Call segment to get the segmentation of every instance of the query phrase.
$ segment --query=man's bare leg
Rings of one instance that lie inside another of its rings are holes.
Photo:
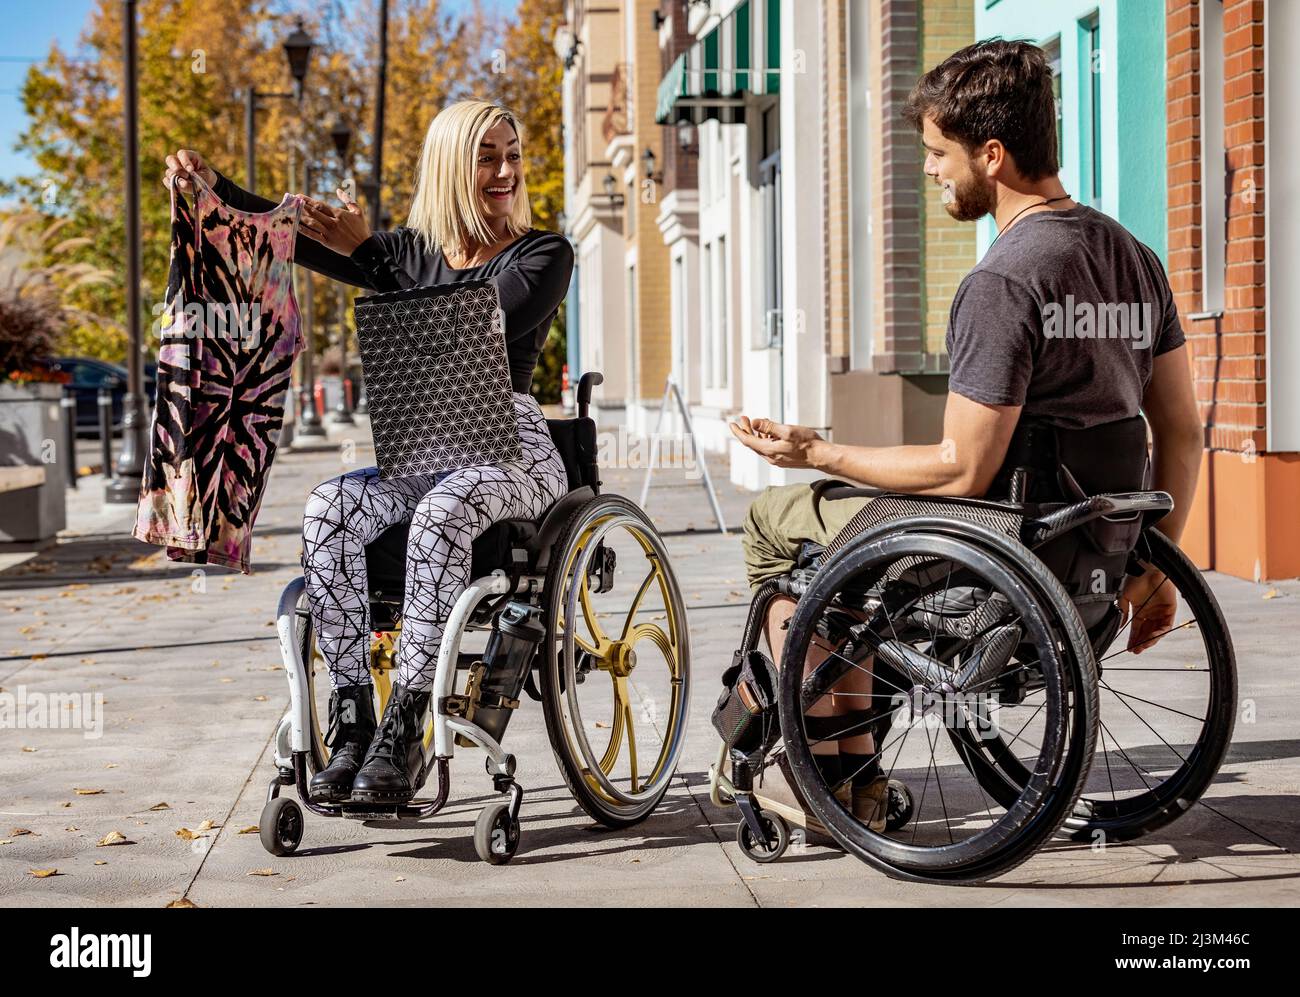
[[[865,666],[852,668],[835,686],[835,691],[821,698],[808,709],[808,716],[825,717],[837,716],[869,706],[872,681],[868,662]],[[765,622],[765,633],[774,663],[779,667],[786,634],[785,628],[798,602],[789,596],[777,595],[769,605]],[[821,741],[811,746],[814,755],[838,755],[841,750],[856,755],[870,755],[875,752],[874,739],[871,734],[859,734],[836,741]],[[810,648],[804,662],[804,674],[808,675],[830,656],[830,649],[814,643]],[[854,773],[845,772],[846,778]]]

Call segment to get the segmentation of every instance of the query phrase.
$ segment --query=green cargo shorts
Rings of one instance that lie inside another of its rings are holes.
[[[827,501],[819,494],[827,485],[839,483],[832,478],[816,482],[767,487],[752,503],[746,516],[742,543],[749,586],[754,590],[765,580],[788,573],[793,567],[800,547],[806,540],[826,545],[871,498],[851,497]]]

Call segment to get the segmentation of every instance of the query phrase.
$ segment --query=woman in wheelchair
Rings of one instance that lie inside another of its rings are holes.
[[[571,246],[561,235],[532,228],[519,123],[509,110],[487,101],[467,100],[442,109],[428,126],[407,225],[372,233],[359,206],[340,188],[341,209],[306,199],[295,261],[331,278],[378,292],[495,277],[505,318],[507,350],[523,457],[520,461],[381,481],[374,466],[349,471],[315,486],[305,506],[302,559],[308,600],[332,686],[327,743],[333,748],[327,766],[310,780],[312,800],[402,803],[416,794],[425,714],[438,650],[449,612],[470,580],[472,541],[499,520],[537,518],[568,490],[566,471],[536,400],[529,392],[533,372],[556,311],[569,286],[573,262]],[[389,527],[409,522],[401,637],[395,682],[382,717],[376,719],[372,702],[366,547]],[[243,210],[263,210],[272,203],[241,189],[209,167],[190,149],[167,158],[169,171],[199,170],[225,202]]]

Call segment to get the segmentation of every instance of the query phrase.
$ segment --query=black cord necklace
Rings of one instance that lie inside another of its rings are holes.
[[[998,231],[990,245],[1026,211],[1034,207],[1050,204],[1061,200],[1070,199],[1070,195],[1067,193],[1060,196],[1044,200],[1027,205],[1019,211],[1003,226]]]

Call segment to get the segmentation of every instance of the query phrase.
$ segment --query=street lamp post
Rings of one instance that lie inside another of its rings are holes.
[[[305,345],[302,357],[298,412],[298,424],[295,431],[295,437],[319,439],[327,435],[316,410],[313,389],[315,379],[314,368],[314,338],[312,328],[312,319],[314,314],[313,273],[303,266],[304,278],[304,305],[301,318],[304,328]],[[304,193],[311,195],[313,168],[310,161],[304,161]]]
[[[257,101],[264,98],[294,99],[300,103],[303,95],[305,77],[309,66],[310,56],[314,43],[304,29],[303,21],[299,18],[296,28],[282,44],[295,85],[293,92],[262,92],[250,85],[245,94],[246,174],[248,189],[256,193],[256,112],[259,108]]]
[[[332,419],[334,425],[356,425],[352,415],[346,386],[348,374],[346,313],[347,307],[347,296],[344,286],[340,283],[337,289],[337,317],[340,355],[340,398]],[[336,152],[338,165],[339,185],[342,186],[346,173],[348,151],[351,139],[351,130],[340,117],[336,122],[330,133]]]
[[[140,324],[140,189],[138,161],[137,114],[138,104],[137,63],[136,0],[123,0],[125,168],[126,212],[126,270],[127,358],[128,379],[123,404],[123,447],[113,474],[105,488],[105,503],[128,503],[138,501],[143,480],[143,462],[145,457],[142,353],[143,339]],[[75,454],[69,453],[64,459],[75,460]]]

